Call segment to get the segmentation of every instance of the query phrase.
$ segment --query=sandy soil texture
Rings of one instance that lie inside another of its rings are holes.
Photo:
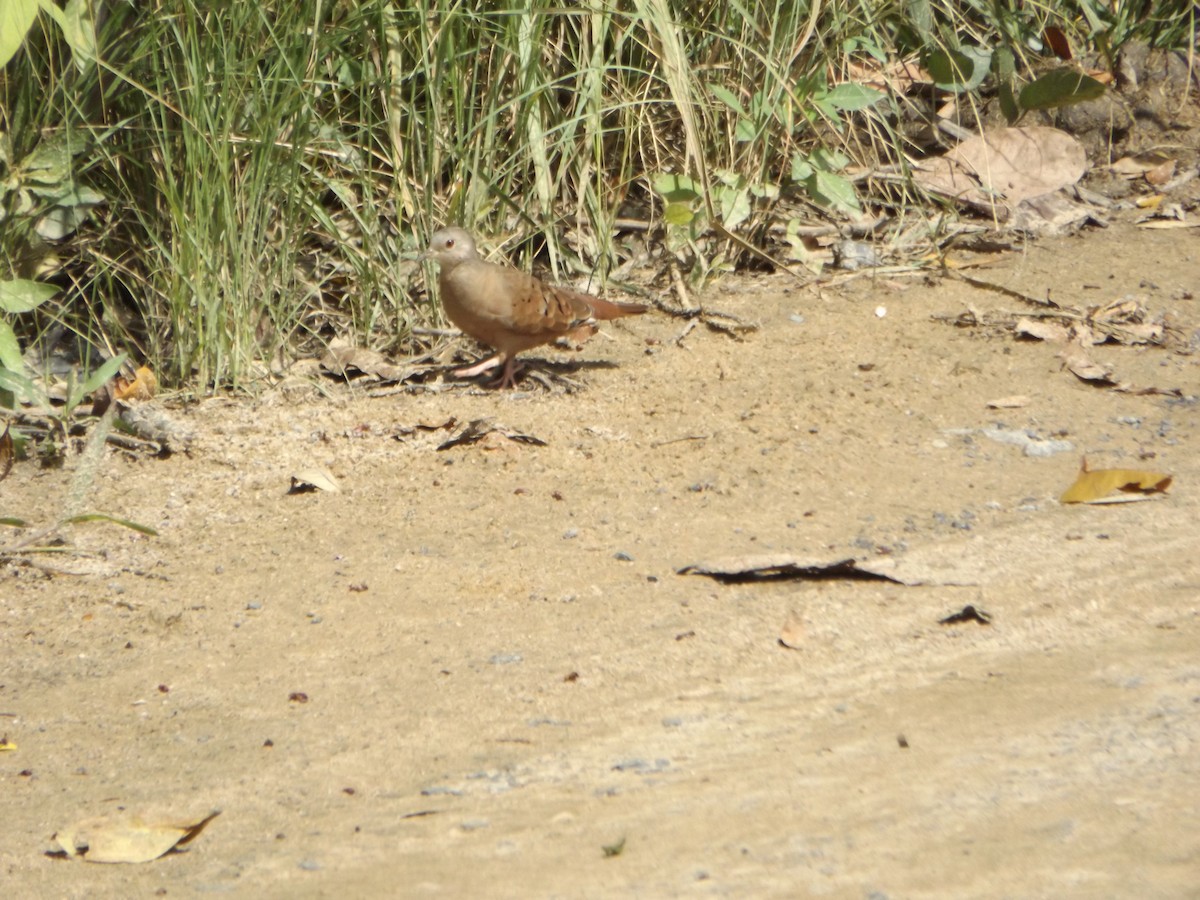
[[[658,314],[611,324],[576,355],[529,354],[574,363],[580,392],[456,390],[370,399],[361,385],[273,391],[257,401],[213,400],[173,414],[196,435],[191,451],[155,461],[110,451],[91,481],[86,507],[155,526],[154,539],[101,523],[73,527],[73,553],[38,562],[92,573],[72,576],[12,565],[0,573],[0,730],[17,748],[0,754],[0,870],[7,897],[249,896],[1195,897],[1200,880],[1200,364],[1200,240],[1194,230],[1148,231],[1126,223],[980,260],[970,276],[1080,310],[1132,298],[1169,325],[1169,347],[1106,343],[1087,350],[1126,390],[1089,384],[1069,372],[1053,344],[1014,337],[1012,320],[1046,310],[967,282],[869,274],[815,289],[782,275],[718,286],[704,303],[761,324],[741,341],[698,327],[676,344],[683,323]],[[45,856],[53,833],[82,818],[143,808],[183,816],[223,810],[188,850],[142,865],[97,865]],[[698,561],[774,554],[821,560],[896,560],[928,584],[839,577],[728,583],[676,571]],[[1148,468],[1175,476],[1165,499],[1104,506],[1059,505],[1085,454],[1091,465]],[[78,460],[58,471],[21,464],[0,487],[0,513],[49,523],[67,506]],[[439,451],[465,424],[483,418],[545,444],[493,437]],[[323,466],[342,491],[288,494],[291,474]],[[990,615],[990,624],[938,622],[969,605]]]

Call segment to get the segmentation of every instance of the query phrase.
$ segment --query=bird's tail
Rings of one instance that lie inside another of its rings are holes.
[[[594,318],[598,320],[610,320],[626,316],[643,314],[649,310],[645,304],[603,300],[589,295],[586,300],[592,309]]]

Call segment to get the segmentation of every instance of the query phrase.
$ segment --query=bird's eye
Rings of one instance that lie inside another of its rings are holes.
[[[452,249],[455,244],[455,239],[448,239],[444,242],[447,249]]]

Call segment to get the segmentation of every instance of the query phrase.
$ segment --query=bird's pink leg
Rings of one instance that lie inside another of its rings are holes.
[[[501,354],[497,354],[492,357],[487,359],[482,362],[470,367],[452,371],[456,377],[472,377],[490,369],[494,368],[502,362]]]
[[[515,375],[517,364],[517,360],[515,355],[507,357],[503,373],[496,387],[502,390],[507,387],[516,388]]]

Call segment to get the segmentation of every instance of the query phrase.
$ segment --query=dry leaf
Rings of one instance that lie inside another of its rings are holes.
[[[201,819],[188,821],[145,821],[139,816],[126,814],[100,817],[89,819],[57,832],[53,837],[68,857],[81,857],[87,861],[101,863],[136,863],[149,862],[195,839],[220,810],[214,810]]]
[[[1172,481],[1173,476],[1149,471],[1125,469],[1089,469],[1085,457],[1075,483],[1060,497],[1060,503],[1108,503],[1150,499],[1154,495],[1165,493]]]
[[[993,213],[1004,220],[1021,201],[1053,192],[1076,183],[1086,170],[1086,153],[1082,145],[1067,133],[1053,128],[1036,126],[1019,128],[1005,128],[974,136],[963,142],[942,157],[942,162],[917,167],[913,174],[923,185],[943,192]]]
[[[1173,178],[1177,167],[1177,160],[1171,159],[1149,170],[1145,174],[1145,179],[1150,185],[1157,186],[1165,184]]]
[[[1011,409],[1022,408],[1028,405],[1030,401],[1030,397],[1023,395],[1016,395],[992,400],[987,402],[986,407],[992,409]]]
[[[1097,385],[1111,385],[1116,383],[1113,377],[1111,369],[1093,361],[1080,347],[1074,345],[1066,351],[1060,354],[1065,366],[1074,374],[1081,379]]]
[[[778,638],[779,644],[790,649],[800,649],[807,637],[804,622],[799,616],[793,613],[788,618]]]
[[[12,467],[15,454],[14,443],[10,431],[10,425],[6,423],[2,434],[0,434],[0,481],[7,477]]]
[[[317,468],[305,470],[292,474],[289,494],[302,493],[318,490],[333,493],[340,492],[340,487],[332,474],[327,469]]]
[[[1165,165],[1175,163],[1174,159],[1158,153],[1151,152],[1123,157],[1110,165],[1110,171],[1129,179],[1145,176],[1149,173],[1160,169]]]
[[[482,417],[467,424],[460,432],[437,447],[438,452],[458,446],[482,442],[485,449],[497,449],[512,442],[546,447],[546,442],[534,436],[518,432],[494,422],[493,417]]]
[[[1042,319],[1022,317],[1015,323],[1015,330],[1018,335],[1025,335],[1040,340],[1051,342],[1064,343],[1068,340],[1070,333],[1066,327],[1058,323]]]
[[[399,383],[417,373],[419,369],[409,366],[398,366],[388,362],[382,353],[367,348],[357,347],[335,341],[330,344],[328,353],[320,362],[320,367],[325,371],[335,376],[347,379],[351,378],[353,372],[386,383]]]
[[[132,381],[119,375],[115,380],[114,395],[117,400],[147,400],[152,398],[157,391],[158,383],[156,377],[150,368],[146,366],[138,368]]]
[[[1136,227],[1147,229],[1164,230],[1184,228],[1191,228],[1200,226],[1200,222],[1191,222],[1176,218],[1153,218],[1136,222]]]

